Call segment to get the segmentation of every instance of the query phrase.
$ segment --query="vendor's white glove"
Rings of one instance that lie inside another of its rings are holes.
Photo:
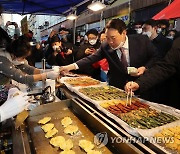
[[[22,93],[18,88],[11,88],[10,90],[9,88],[8,94],[8,98],[6,99],[9,99],[18,95]]]
[[[55,71],[51,71],[46,73],[47,78],[54,80],[58,78],[59,77],[59,73]]]
[[[18,95],[10,98],[2,105],[0,107],[1,122],[16,115],[24,110],[26,107],[27,106],[29,105],[28,100],[28,96],[26,95],[28,94],[22,93]]]
[[[54,70],[52,69],[47,69],[43,70],[45,69],[40,69],[40,73],[44,73],[49,72]]]

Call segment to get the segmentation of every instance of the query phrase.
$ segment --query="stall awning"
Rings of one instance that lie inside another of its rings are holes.
[[[0,4],[2,5],[4,9],[4,13],[15,13],[24,15],[25,14],[47,14],[62,15],[62,14],[76,5],[82,2],[82,3],[85,1],[85,2],[89,2],[91,0],[4,0],[0,0]]]
[[[179,11],[180,7],[180,0],[174,0],[173,2],[160,12],[153,17],[153,19],[157,20],[164,19],[171,19],[180,18],[180,9]]]

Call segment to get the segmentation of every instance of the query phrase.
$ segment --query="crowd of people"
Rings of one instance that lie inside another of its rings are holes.
[[[7,104],[13,100],[14,98],[9,99],[8,92],[10,88],[8,87],[15,88],[11,83],[11,79],[26,84],[31,84],[37,81],[47,79],[45,78],[56,79],[61,71],[62,74],[65,71],[73,71],[76,73],[85,74],[102,81],[108,82],[108,84],[128,91],[132,90],[141,97],[148,100],[177,107],[180,100],[180,96],[176,93],[179,91],[180,83],[179,77],[180,49],[180,45],[179,33],[175,30],[169,29],[168,21],[156,21],[152,19],[142,22],[133,23],[128,26],[120,19],[112,19],[107,24],[105,28],[100,33],[95,29],[91,29],[87,31],[85,36],[77,35],[75,45],[73,42],[73,36],[70,30],[63,27],[60,27],[58,32],[52,30],[47,41],[43,41],[35,43],[33,41],[33,32],[31,31],[21,36],[17,32],[13,39],[8,36],[6,30],[0,28],[0,82],[0,87],[1,103],[6,102]],[[44,70],[35,68],[35,63],[40,61],[45,58],[50,67],[54,65],[60,66],[60,72],[57,72],[50,68],[45,71]],[[19,97],[24,100],[24,108],[27,104],[27,99],[25,94],[20,94]],[[128,67],[135,67],[137,72],[129,73],[127,72]],[[8,22],[7,25],[13,24],[17,30],[18,26],[16,23]],[[0,108],[0,114],[4,113],[2,110],[3,104]]]

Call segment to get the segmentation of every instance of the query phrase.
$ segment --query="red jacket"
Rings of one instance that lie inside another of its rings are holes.
[[[108,71],[109,70],[109,66],[106,58],[103,59],[93,64],[93,67],[96,68],[100,67],[103,71]]]

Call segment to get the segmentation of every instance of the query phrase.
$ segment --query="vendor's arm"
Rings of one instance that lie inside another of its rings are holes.
[[[32,82],[42,80],[47,78],[46,73],[34,75],[28,75],[26,74],[22,71],[14,66],[6,57],[0,56],[0,71],[1,71],[0,73],[5,75],[5,76],[14,80],[21,83],[27,84],[31,84]],[[33,70],[34,72],[34,69]]]
[[[30,75],[37,74],[40,74],[38,73],[37,73],[37,69],[34,67],[27,64],[24,64],[20,65],[15,66],[21,70],[21,71],[26,73]]]

